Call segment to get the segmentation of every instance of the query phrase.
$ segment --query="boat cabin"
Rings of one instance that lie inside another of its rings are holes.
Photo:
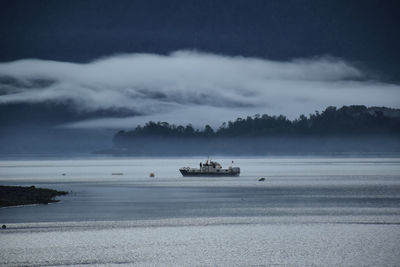
[[[207,160],[205,163],[200,162],[200,170],[205,171],[218,171],[223,168],[222,167],[218,162],[210,161]]]

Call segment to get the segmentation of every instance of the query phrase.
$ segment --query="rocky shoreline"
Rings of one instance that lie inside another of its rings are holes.
[[[41,188],[37,188],[34,186],[27,187],[17,186],[0,186],[0,207],[16,206],[20,205],[37,204],[46,204],[56,202],[60,201],[54,197],[69,194],[65,191],[59,191],[51,189]]]

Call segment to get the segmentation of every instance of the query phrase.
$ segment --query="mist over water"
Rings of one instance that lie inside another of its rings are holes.
[[[203,158],[189,157],[185,158],[131,158],[63,160],[0,160],[0,181],[6,185],[30,185],[70,191],[59,203],[0,209],[0,222],[8,225],[7,229],[0,232],[3,245],[0,251],[1,265],[6,266],[35,265],[59,265],[63,266],[92,264],[107,265],[190,265],[194,263],[202,265],[268,265],[275,264],[305,266],[313,265],[336,266],[362,265],[393,266],[399,262],[400,256],[398,249],[400,233],[400,158],[396,157],[257,157],[214,158],[226,168],[231,164],[241,167],[241,176],[233,178],[187,178],[180,175],[178,168],[185,166],[196,167]],[[148,177],[150,172],[155,172],[155,178]],[[265,177],[267,181],[259,182],[259,177]]]

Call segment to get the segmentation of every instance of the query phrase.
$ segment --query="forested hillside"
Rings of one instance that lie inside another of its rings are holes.
[[[330,107],[321,112],[316,112],[308,116],[302,115],[294,120],[290,120],[284,116],[256,115],[244,119],[240,118],[222,124],[217,130],[208,125],[201,129],[196,129],[190,124],[185,126],[170,124],[166,122],[149,122],[143,126],[137,126],[134,130],[118,132],[113,138],[114,148],[106,153],[121,153],[145,155],[187,155],[210,154],[249,154],[321,152],[325,153],[336,152],[366,152],[370,153],[391,152],[400,152],[400,110],[382,107],[344,106],[340,108]]]
[[[364,106],[344,106],[338,109],[335,107],[329,107],[320,113],[317,111],[307,117],[302,115],[297,119],[291,121],[282,115],[277,116],[261,115],[257,114],[252,117],[242,118],[238,118],[234,121],[225,122],[216,130],[209,125],[205,125],[204,129],[195,129],[191,124],[184,126],[180,125],[178,126],[164,122],[149,122],[143,126],[139,126],[131,131],[121,131],[116,134],[115,141],[126,140],[139,136],[154,136],[197,137],[208,137],[257,136],[301,136],[308,135],[338,136],[345,135],[370,135],[391,134],[398,135],[400,132],[400,110],[396,109],[373,107],[368,108]]]

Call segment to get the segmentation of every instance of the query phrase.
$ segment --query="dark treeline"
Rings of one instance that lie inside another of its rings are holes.
[[[170,124],[166,122],[149,122],[143,126],[139,126],[130,131],[121,131],[116,134],[114,138],[114,142],[122,141],[137,137],[150,137],[154,136],[163,137],[234,137],[289,136],[348,136],[371,135],[400,135],[400,110],[381,107],[372,107],[368,108],[360,105],[355,106],[344,106],[338,109],[335,107],[329,107],[321,112],[316,111],[315,113],[308,116],[301,115],[298,119],[290,120],[282,115],[277,116],[261,115],[258,114],[252,117],[240,118],[223,124],[215,130],[207,124],[203,129],[196,129],[190,124],[185,126]]]
[[[251,117],[237,119],[223,124],[217,130],[207,125],[202,129],[195,129],[192,125],[180,126],[172,125],[165,122],[149,122],[130,131],[120,131],[114,137],[114,148],[97,152],[101,153],[123,155],[160,156],[205,155],[252,155],[285,154],[356,153],[400,153],[400,110],[381,107],[349,106],[344,106],[338,109],[334,107],[328,107],[324,111],[311,114],[307,117],[303,115],[294,120],[290,120],[283,116],[256,115]]]

